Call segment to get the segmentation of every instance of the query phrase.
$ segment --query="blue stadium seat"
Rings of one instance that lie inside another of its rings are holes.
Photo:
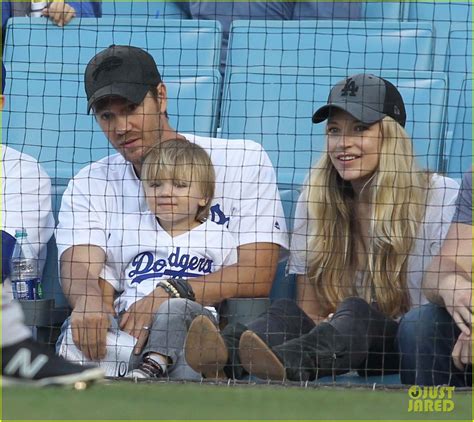
[[[278,182],[300,186],[313,162],[318,159],[325,147],[324,125],[313,125],[311,119],[314,110],[325,104],[331,86],[348,75],[362,72],[357,70],[260,67],[238,68],[229,68],[224,86],[221,114],[221,126],[222,136],[234,139],[251,139],[261,143],[269,155],[277,172]],[[407,109],[407,132],[412,135],[415,153],[421,165],[432,170],[438,169],[441,146],[444,137],[445,107],[447,88],[447,78],[443,73],[423,72],[384,71],[375,73],[388,79],[398,86],[404,98]]]
[[[336,20],[302,21],[253,21],[244,20],[233,22],[230,34],[227,62],[227,70],[238,67],[257,66],[294,67],[312,69],[330,67],[334,69],[348,69],[421,70],[432,70],[433,30],[429,23],[382,21],[340,21]]]
[[[472,24],[457,23],[451,25],[451,29],[448,36],[447,48],[445,54],[445,72],[448,74],[449,84],[448,109],[447,114],[447,140],[452,139],[456,126],[459,125],[458,117],[458,103],[465,87],[465,81],[472,77]]]
[[[448,140],[446,148],[447,170],[447,174],[451,177],[461,179],[464,172],[471,167],[473,158],[472,151],[472,79],[467,79],[462,83],[457,110],[457,115],[454,126],[452,138]]]
[[[396,20],[403,20],[408,13],[408,7],[402,2],[374,1],[367,1],[362,3],[362,16],[366,19],[381,19],[385,20],[389,19]]]
[[[408,20],[421,20],[447,22],[467,22],[471,21],[472,5],[470,1],[416,1],[412,2],[407,2],[405,6],[408,8]]]
[[[430,22],[435,30],[434,70],[442,71],[447,73],[449,82],[449,88],[447,118],[447,128],[446,137],[448,143],[453,142],[453,134],[459,124],[458,119],[458,101],[462,94],[461,90],[465,80],[472,76],[472,1],[452,1],[448,2],[438,1],[424,2],[410,2],[405,5],[409,8],[408,19],[413,20]],[[449,155],[449,149],[444,153]],[[443,165],[442,170],[447,169]]]
[[[270,295],[270,299],[274,300],[282,298],[296,298],[296,291],[295,276],[287,274],[287,268],[288,254],[284,252],[284,256],[282,256],[275,276]],[[293,227],[293,223],[297,202],[299,195],[299,190],[293,186],[289,185],[280,185],[279,189],[284,210],[288,231],[291,232]]]
[[[108,16],[129,17],[150,17],[148,18],[162,17],[179,19],[185,17],[182,13],[180,8],[172,1],[102,1],[102,13],[104,17]]]
[[[221,30],[220,23],[213,21],[179,20],[169,19],[122,18],[107,17],[99,19],[75,19],[63,29],[46,20],[23,18],[14,18],[9,20],[5,39],[4,60],[15,72],[17,64],[41,64],[46,72],[51,65],[56,70],[58,66],[63,70],[69,72],[79,72],[97,52],[113,44],[131,45],[144,48],[153,55],[161,71],[165,77],[168,67],[185,70],[207,67],[218,69],[220,57],[221,39]]]
[[[452,29],[460,24],[464,25],[470,34],[472,30],[472,1],[435,1],[429,2],[421,1],[407,2],[405,7],[409,7],[408,19],[412,21],[425,21],[431,23],[435,30],[436,43],[434,61],[434,70],[445,71],[445,58],[448,42],[450,38],[449,34]]]

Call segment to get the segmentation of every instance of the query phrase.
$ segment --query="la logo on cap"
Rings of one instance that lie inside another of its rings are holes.
[[[347,79],[344,87],[341,91],[341,96],[355,96],[359,89],[359,85],[358,87],[355,82],[352,78],[348,78],[350,79]]]
[[[114,69],[121,67],[123,63],[123,61],[121,58],[113,56],[114,57],[109,57],[103,60],[99,65],[93,72],[92,77],[96,82],[101,72],[109,72]]]

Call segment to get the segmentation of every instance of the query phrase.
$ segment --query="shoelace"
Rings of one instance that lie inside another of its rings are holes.
[[[159,364],[154,360],[147,356],[145,356],[142,361],[138,367],[138,369],[139,369],[145,373],[150,377],[158,378],[163,376],[164,372],[160,364]]]

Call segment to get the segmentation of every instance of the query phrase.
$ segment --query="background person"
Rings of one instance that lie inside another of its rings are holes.
[[[75,365],[55,355],[49,349],[33,341],[31,331],[24,323],[24,315],[20,305],[17,301],[12,300],[11,290],[5,285],[9,285],[10,267],[9,263],[16,240],[14,236],[15,230],[22,227],[26,228],[33,248],[38,255],[43,252],[53,232],[54,222],[51,210],[51,186],[49,177],[35,160],[26,154],[22,154],[2,144],[2,226],[1,230],[2,238],[2,343],[1,347],[2,365],[1,381],[3,386],[16,385],[67,385],[82,381],[92,381],[104,377],[100,369]],[[2,64],[2,94],[1,101],[2,109],[4,104],[5,69]]]
[[[431,303],[411,311],[405,315],[400,324],[398,339],[402,356],[401,365],[401,379],[404,384],[419,385],[450,385],[468,387],[472,385],[472,213],[472,168],[464,174],[456,206],[456,210],[449,230],[438,256],[435,257],[426,271],[423,280],[423,292]]]
[[[453,212],[458,185],[453,180],[421,171],[415,164],[411,140],[404,130],[406,115],[403,99],[397,89],[388,81],[370,74],[358,74],[342,80],[332,88],[327,104],[315,112],[312,122],[319,123],[327,119],[327,151],[312,170],[297,207],[289,267],[290,273],[297,274],[297,304],[289,300],[275,302],[267,313],[246,327],[226,328],[222,339],[202,317],[190,327],[189,340],[203,338],[201,347],[196,340],[186,345],[186,355],[200,354],[201,362],[206,359],[206,352],[199,352],[214,336],[213,343],[227,348],[231,358],[226,365],[238,365],[237,357],[248,372],[261,378],[303,381],[356,370],[365,375],[383,372],[398,372],[399,358],[395,343],[399,317],[415,306],[426,301],[421,292],[422,272],[436,253],[447,231]],[[222,350],[209,356],[226,356]]]

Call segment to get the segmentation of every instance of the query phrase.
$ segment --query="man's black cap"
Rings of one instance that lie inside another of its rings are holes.
[[[88,102],[87,112],[90,113],[91,108],[95,102],[109,96],[116,96],[124,98],[135,104],[141,104],[151,86],[157,86],[162,80],[155,61],[151,55],[145,51],[137,47],[117,45],[112,45],[94,56],[88,64],[85,73],[85,86]]]

